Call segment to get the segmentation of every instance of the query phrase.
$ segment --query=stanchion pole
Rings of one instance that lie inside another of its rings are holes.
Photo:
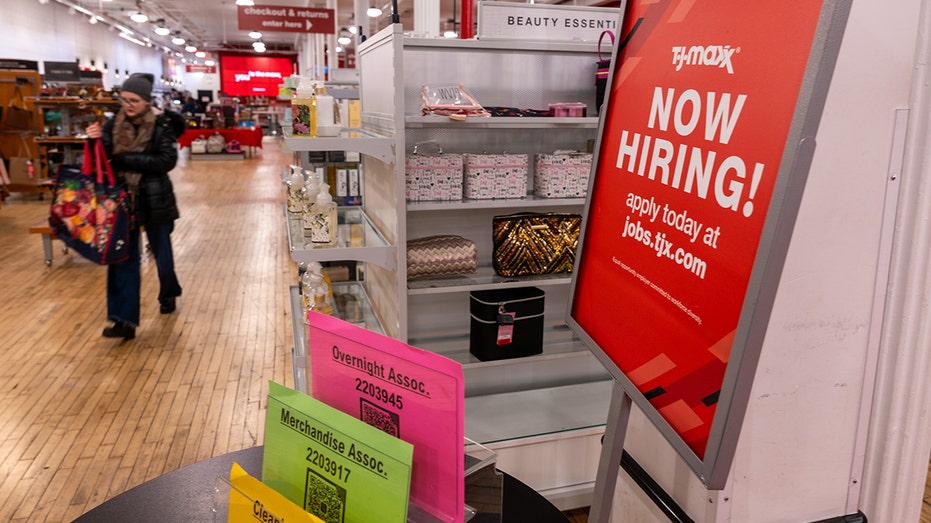
[[[612,505],[623,452],[623,446],[629,419],[632,400],[615,380],[612,387],[612,393],[594,489],[589,519],[590,523],[609,523]]]

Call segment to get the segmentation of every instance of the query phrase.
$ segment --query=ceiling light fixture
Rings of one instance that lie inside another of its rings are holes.
[[[249,37],[253,39],[257,39],[262,38],[263,34],[261,32],[257,31],[253,31],[248,34]]]
[[[126,40],[136,44],[143,47],[146,47],[146,43],[137,39],[130,34],[123,32],[119,32],[118,36]]]
[[[206,56],[206,52],[202,51],[197,51],[196,53],[195,51],[195,56],[199,58],[205,58]]]
[[[185,51],[192,53],[196,52],[197,50],[196,46],[190,45],[189,45],[185,47]]]
[[[185,39],[180,35],[180,31],[175,31],[174,36],[172,39],[172,43],[179,46],[184,44],[185,43]]]
[[[366,12],[367,16],[374,18],[382,15],[382,10],[376,6],[372,6],[368,8]]]
[[[171,30],[166,26],[164,19],[160,19],[156,22],[156,26],[154,30],[155,34],[162,36],[167,36],[171,34]]]
[[[216,62],[212,59],[209,59],[205,60],[204,64],[209,67],[212,67],[216,65]]]
[[[354,35],[357,34],[358,34],[358,28],[355,26],[350,26],[348,29],[349,32]]]
[[[254,6],[254,1],[252,0],[236,0],[235,4],[238,6]]]
[[[95,15],[91,15],[89,18],[88,22],[92,25],[96,24],[98,21],[97,16]]]
[[[260,41],[253,42],[253,50],[260,53],[264,53],[266,50],[266,46],[264,42]]]
[[[135,12],[130,15],[131,20],[137,23],[144,23],[148,21],[148,16],[141,12]]]

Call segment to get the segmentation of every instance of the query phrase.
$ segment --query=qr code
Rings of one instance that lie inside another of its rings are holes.
[[[368,401],[364,398],[360,398],[360,419],[364,422],[381,430],[395,437],[400,437],[400,419],[398,414],[386,410],[373,403]]]
[[[347,493],[346,489],[333,483],[312,469],[308,468],[307,474],[304,509],[327,523],[344,523],[346,497]]]

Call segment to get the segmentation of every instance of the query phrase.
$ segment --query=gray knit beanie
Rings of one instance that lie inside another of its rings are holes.
[[[154,81],[154,75],[147,73],[133,73],[122,85],[121,90],[125,92],[130,92],[138,95],[145,101],[151,101],[152,92]]]

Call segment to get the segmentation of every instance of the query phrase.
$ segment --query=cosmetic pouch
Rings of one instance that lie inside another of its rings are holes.
[[[408,279],[414,279],[475,273],[477,269],[477,251],[475,243],[458,235],[436,235],[427,237],[409,240],[407,244],[407,259]]]
[[[498,275],[507,277],[565,273],[572,272],[581,226],[581,215],[572,213],[518,213],[493,217],[493,268]]]

